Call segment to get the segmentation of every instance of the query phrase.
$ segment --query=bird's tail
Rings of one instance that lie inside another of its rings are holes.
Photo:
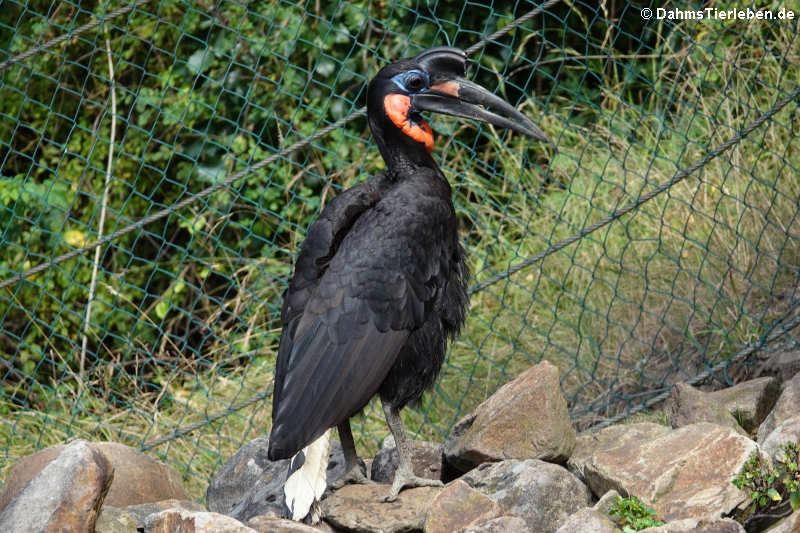
[[[291,460],[287,479],[284,486],[285,504],[288,509],[288,513],[292,520],[300,521],[310,514],[311,523],[318,523],[321,517],[318,503],[326,489],[327,485],[326,475],[329,457],[330,439],[330,428],[321,436],[295,455]]]

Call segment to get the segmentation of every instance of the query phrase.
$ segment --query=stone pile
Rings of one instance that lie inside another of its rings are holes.
[[[222,467],[208,488],[205,506],[187,500],[178,471],[129,448],[115,443],[91,443],[79,440],[26,457],[11,471],[0,493],[0,532],[107,533],[219,533],[314,532],[537,533],[621,533],[621,528],[608,513],[611,500],[618,494],[640,497],[665,525],[644,530],[648,533],[694,532],[740,533],[746,530],[731,517],[741,518],[750,499],[730,482],[754,450],[768,460],[774,458],[781,443],[800,440],[800,373],[783,383],[776,377],[758,378],[724,390],[707,393],[682,383],[675,386],[667,409],[670,425],[643,422],[610,426],[595,432],[576,435],[570,422],[565,399],[559,389],[559,371],[545,361],[518,376],[457,423],[445,444],[414,442],[416,474],[446,482],[443,488],[425,487],[407,490],[393,503],[382,503],[398,460],[391,438],[368,466],[374,484],[350,485],[328,493],[322,503],[324,522],[313,527],[279,518],[286,463],[266,459],[267,439],[258,438],[245,445]],[[800,529],[800,510],[770,526],[770,533],[797,533]],[[332,446],[329,473],[331,484],[343,471],[342,447]]]

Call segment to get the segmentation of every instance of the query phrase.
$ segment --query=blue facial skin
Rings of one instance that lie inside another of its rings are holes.
[[[423,71],[414,69],[397,75],[391,78],[391,79],[400,89],[409,94],[423,91],[428,87],[430,83],[428,74]],[[413,76],[422,76],[425,81],[425,88],[412,90],[407,87],[407,80]]]

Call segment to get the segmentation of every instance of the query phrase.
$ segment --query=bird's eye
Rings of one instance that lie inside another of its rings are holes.
[[[427,81],[423,75],[419,72],[410,72],[405,76],[404,83],[408,90],[413,91],[418,91],[423,89],[427,87]]]

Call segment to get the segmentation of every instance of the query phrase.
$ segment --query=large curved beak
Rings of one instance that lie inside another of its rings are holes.
[[[412,106],[417,110],[434,112],[486,122],[500,127],[507,128],[537,140],[549,142],[546,136],[533,122],[507,102],[480,86],[462,77],[454,78],[439,82],[431,86],[429,90],[412,96]]]

